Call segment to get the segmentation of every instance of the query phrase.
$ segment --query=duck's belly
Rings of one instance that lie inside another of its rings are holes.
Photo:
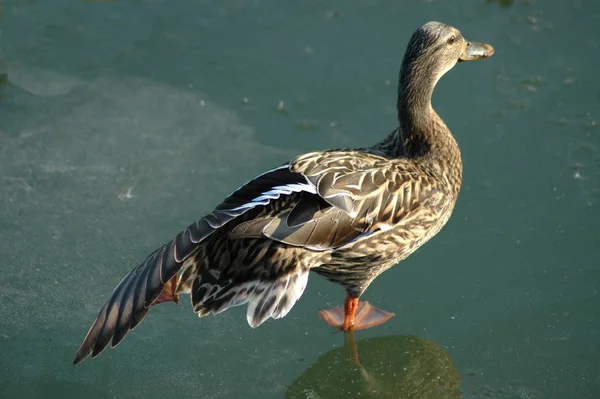
[[[324,264],[313,270],[331,280],[344,286],[350,295],[359,296],[377,276],[407,257],[438,233],[451,217],[454,202],[449,202],[436,212],[419,212],[387,230],[379,231],[359,241],[339,248],[332,252]]]

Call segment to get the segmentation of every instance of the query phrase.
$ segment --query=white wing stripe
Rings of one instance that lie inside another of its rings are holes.
[[[289,170],[289,164],[285,164],[278,167],[265,172],[257,176],[252,180],[257,179],[267,174],[275,171],[284,169],[288,168]],[[248,183],[248,182],[243,185],[239,187],[235,190],[228,196],[230,196],[234,194]]]
[[[311,184],[297,183],[292,184],[282,185],[273,187],[271,190],[264,192],[259,196],[246,203],[235,208],[230,209],[230,211],[238,211],[253,208],[260,205],[267,205],[272,200],[280,198],[281,195],[289,195],[294,192],[308,192],[316,195],[316,187]]]

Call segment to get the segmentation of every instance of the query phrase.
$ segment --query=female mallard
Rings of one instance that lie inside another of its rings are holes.
[[[494,52],[490,45],[467,42],[456,28],[436,22],[429,22],[418,29],[411,38],[401,67],[397,104],[400,124],[387,138],[370,148],[322,151],[302,155],[253,179],[232,193],[210,214],[191,225],[170,242],[153,253],[119,283],[100,312],[78,351],[73,363],[79,363],[90,355],[95,358],[111,341],[114,348],[127,333],[141,322],[152,305],[168,301],[178,301],[178,294],[189,293],[194,310],[200,317],[221,312],[231,307],[248,303],[247,320],[251,327],[257,327],[270,317],[280,318],[286,315],[303,293],[311,270],[344,287],[347,293],[345,307],[320,312],[321,317],[329,324],[345,331],[363,329],[383,323],[394,315],[358,301],[359,297],[379,274],[408,256],[437,233],[449,219],[459,192],[462,175],[462,165],[459,148],[450,131],[431,106],[432,93],[439,78],[459,61],[474,60],[490,57]]]

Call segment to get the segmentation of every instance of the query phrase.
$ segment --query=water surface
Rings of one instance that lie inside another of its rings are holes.
[[[600,203],[600,5],[591,1],[362,1],[148,1],[4,1],[0,19],[0,54],[7,77],[0,82],[0,396],[4,398],[90,397],[317,398],[322,374],[332,373],[327,393],[359,385],[367,397],[423,397],[422,375],[440,375],[447,384],[439,396],[471,398],[583,398],[600,396],[600,330],[599,307]],[[242,182],[304,151],[372,144],[394,128],[397,71],[410,33],[427,20],[439,20],[458,27],[468,39],[494,44],[496,56],[484,62],[460,64],[440,81],[433,105],[454,133],[463,151],[464,185],[452,219],[436,238],[371,285],[364,299],[398,315],[383,326],[355,334],[364,372],[345,355],[344,337],[320,322],[316,310],[341,304],[344,290],[313,275],[302,299],[286,318],[250,330],[242,307],[199,321],[187,303],[161,305],[115,350],[73,368],[72,358],[103,302],[120,279],[144,257],[208,211]],[[406,358],[394,356],[398,348],[408,348]]]

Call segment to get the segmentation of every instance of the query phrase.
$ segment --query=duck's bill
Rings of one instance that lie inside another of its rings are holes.
[[[459,62],[462,61],[478,60],[487,58],[493,55],[495,51],[493,47],[487,44],[471,42],[467,42],[465,49],[459,58]]]

